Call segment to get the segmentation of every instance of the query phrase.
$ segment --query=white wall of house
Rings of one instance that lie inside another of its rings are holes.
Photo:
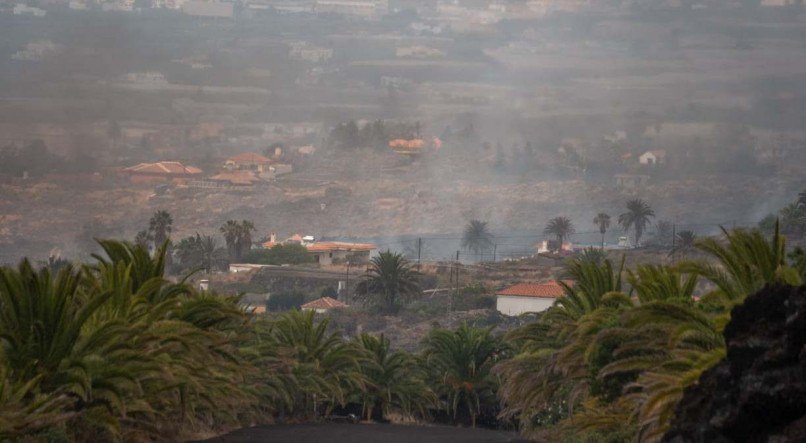
[[[650,152],[646,152],[639,157],[639,160],[640,164],[647,165],[653,165],[658,164],[658,159],[656,155],[654,153]]]
[[[337,251],[321,252],[317,252],[313,253],[315,257],[316,262],[321,265],[331,265],[335,259],[336,260],[346,261],[349,256],[360,256],[360,262],[365,262],[369,260],[370,252],[368,251],[354,252],[356,251],[335,250]]]
[[[310,311],[312,310],[319,314],[324,314],[328,312],[329,310],[330,309],[318,308],[313,309],[311,308],[301,308],[302,311]]]
[[[543,312],[552,306],[555,300],[554,298],[498,295],[497,300],[496,307],[499,312],[505,315],[512,316],[517,316],[526,313]]]

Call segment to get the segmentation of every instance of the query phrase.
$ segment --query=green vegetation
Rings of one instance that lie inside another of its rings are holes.
[[[149,237],[153,240],[155,248],[158,248],[168,241],[172,230],[173,219],[167,211],[159,210],[153,214],[149,222],[149,226],[148,231]]]
[[[305,301],[305,294],[299,291],[289,291],[285,292],[279,292],[270,296],[266,303],[267,310],[272,312],[285,311],[293,309],[298,309]]]
[[[248,263],[276,265],[290,264],[294,265],[314,262],[313,258],[304,246],[297,244],[278,244],[268,249],[254,249],[244,253],[242,259]]]
[[[604,249],[605,234],[610,227],[611,221],[611,217],[608,213],[600,212],[595,217],[593,220],[593,224],[598,228],[600,233],[602,237],[601,244],[601,248]]]
[[[544,234],[554,236],[557,241],[557,250],[561,249],[566,239],[575,232],[575,228],[571,220],[566,217],[561,216],[553,218],[549,221],[544,229]]]
[[[776,225],[770,237],[757,230],[725,230],[720,238],[691,239],[698,259],[673,266],[642,264],[630,269],[607,258],[600,249],[591,249],[567,261],[564,294],[549,310],[504,337],[466,323],[455,330],[433,328],[415,354],[393,349],[387,337],[362,334],[349,339],[314,312],[289,311],[277,316],[256,316],[239,307],[239,298],[197,291],[183,280],[175,284],[165,278],[167,243],[150,255],[148,248],[130,243],[100,241],[104,253],[85,266],[66,263],[37,269],[24,259],[17,268],[0,268],[0,439],[108,441],[186,438],[192,432],[221,430],[284,418],[312,421],[339,408],[352,408],[368,419],[388,420],[395,412],[422,419],[469,425],[518,426],[525,435],[550,441],[658,441],[668,428],[682,393],[727,354],[723,332],[733,307],[768,284],[802,285],[806,279],[806,256],[800,248],[790,252]],[[356,292],[386,313],[397,312],[404,300],[419,292],[418,275],[401,255],[385,252],[373,260],[371,273]],[[302,294],[272,297],[278,310],[297,306]],[[467,287],[463,294],[488,304],[484,286]]]
[[[328,137],[327,146],[339,149],[353,149],[367,147],[372,147],[378,150],[389,150],[388,141],[394,139],[406,139],[419,138],[421,134],[420,122],[411,123],[377,120],[360,125],[352,120],[345,123],[340,123],[333,128]]]
[[[786,206],[779,211],[777,215],[773,214],[769,214],[759,223],[759,227],[766,232],[772,232],[779,221],[781,231],[794,238],[802,238],[806,232],[806,190],[800,192],[797,199],[792,203]]]
[[[238,298],[198,292],[186,283],[172,283],[165,279],[165,245],[150,256],[147,248],[129,243],[101,241],[105,257],[96,256],[94,263],[78,267],[65,265],[54,275],[47,267],[37,270],[26,260],[16,268],[0,268],[0,436],[0,440],[22,438],[38,440],[104,441],[165,439],[178,440],[192,431],[224,429],[264,421],[279,414],[303,419],[312,418],[353,401],[363,405],[370,416],[375,408],[383,415],[395,410],[425,415],[435,402],[414,356],[390,350],[388,339],[365,336],[354,342],[344,341],[339,333],[327,333],[328,320],[316,321],[313,312],[290,311],[273,321],[251,316],[238,306]]]
[[[696,234],[692,231],[688,230],[684,230],[676,234],[675,241],[675,245],[670,252],[670,255],[678,254],[685,254],[690,251],[694,250],[697,238]]]
[[[505,406],[503,416],[517,418],[523,431],[529,435],[554,440],[603,441],[658,441],[666,430],[684,390],[696,382],[701,374],[725,356],[725,345],[722,333],[732,307],[768,283],[803,285],[805,271],[795,262],[787,263],[784,240],[776,231],[768,241],[759,231],[724,231],[725,240],[703,239],[695,242],[696,248],[709,257],[710,261],[686,262],[677,267],[641,265],[625,274],[608,259],[601,265],[581,259],[573,259],[568,265],[568,271],[575,284],[565,286],[566,295],[537,321],[510,333],[509,341],[517,344],[518,350],[513,358],[498,365],[497,371],[503,380],[500,393]],[[694,291],[699,279],[707,280],[714,288],[695,301]],[[625,293],[625,279],[631,289]]]
[[[404,302],[420,293],[419,274],[401,254],[385,251],[372,259],[367,277],[356,286],[355,294],[358,299],[376,306],[386,313],[396,313]]]
[[[431,384],[444,408],[456,419],[460,411],[466,412],[470,418],[470,424],[475,428],[477,417],[484,411],[497,403],[496,396],[499,379],[490,372],[494,365],[506,357],[506,347],[500,339],[493,336],[490,329],[474,328],[464,324],[455,331],[440,329],[434,329],[424,341],[424,365],[429,374]]]
[[[250,251],[252,244],[252,233],[255,229],[254,224],[246,220],[239,222],[235,220],[229,220],[218,229],[223,234],[231,260],[240,262],[244,253]]]
[[[235,298],[194,292],[188,285],[171,283],[164,279],[165,248],[160,248],[152,259],[146,249],[131,244],[101,241],[106,257],[79,268],[68,265],[54,275],[46,269],[36,270],[25,260],[15,269],[5,268],[0,271],[0,372],[3,377],[0,398],[0,410],[15,409],[26,416],[8,421],[0,420],[0,439],[27,435],[55,426],[72,440],[95,441],[121,439],[137,439],[178,435],[184,427],[206,424],[238,423],[231,412],[255,403],[244,382],[248,375],[235,346],[237,338],[243,332],[246,318],[237,307]]]
[[[469,222],[465,228],[462,239],[461,246],[467,250],[472,251],[477,258],[493,247],[493,237],[489,230],[487,222],[483,222],[475,219]]]
[[[647,226],[651,223],[650,219],[655,217],[654,211],[647,203],[640,199],[635,199],[627,202],[627,212],[621,214],[618,219],[618,223],[623,228],[625,233],[633,229],[634,231],[636,246],[640,246],[640,241]]]
[[[226,259],[226,250],[219,248],[215,239],[211,236],[203,236],[197,233],[196,235],[187,237],[179,241],[174,247],[174,266],[175,270],[174,274],[181,274],[190,272],[201,269],[208,273],[215,269],[220,269],[225,267]]]
[[[420,366],[413,356],[404,352],[391,350],[389,340],[382,335],[378,337],[366,334],[362,335],[354,340],[356,347],[361,350],[366,357],[361,369],[361,373],[366,381],[365,390],[359,395],[364,417],[368,420],[376,417],[382,420],[388,415],[393,407],[411,414],[415,413],[421,416],[426,416],[428,407],[435,405],[436,398],[430,388],[426,386]]]

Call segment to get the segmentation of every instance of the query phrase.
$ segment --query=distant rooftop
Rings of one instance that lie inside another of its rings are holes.
[[[557,298],[562,297],[565,293],[564,288],[557,280],[553,280],[542,283],[521,283],[504,289],[496,293],[496,295],[507,296],[535,297],[542,298]],[[563,282],[569,286],[573,286],[573,282],[567,281]]]
[[[161,161],[163,162],[149,163],[141,163],[137,165],[129,167],[123,169],[123,171],[131,173],[150,174],[173,175],[190,175],[201,174],[202,170],[196,167],[183,165],[182,163],[175,161]]]
[[[330,297],[323,297],[316,300],[307,303],[302,305],[300,309],[337,309],[349,307],[348,305],[344,303],[334,299]]]

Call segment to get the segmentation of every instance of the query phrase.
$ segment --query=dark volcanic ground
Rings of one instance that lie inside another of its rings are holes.
[[[329,442],[327,443],[406,443],[410,442],[421,443],[470,443],[527,442],[515,433],[489,430],[439,426],[418,426],[367,424],[344,424],[329,423],[323,424],[288,425],[267,426],[243,429],[218,437],[203,441],[209,443],[281,442],[312,443]]]

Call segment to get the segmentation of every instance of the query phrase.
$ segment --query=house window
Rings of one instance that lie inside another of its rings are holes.
[[[333,253],[331,251],[329,254],[329,258],[332,258],[333,257]]]

